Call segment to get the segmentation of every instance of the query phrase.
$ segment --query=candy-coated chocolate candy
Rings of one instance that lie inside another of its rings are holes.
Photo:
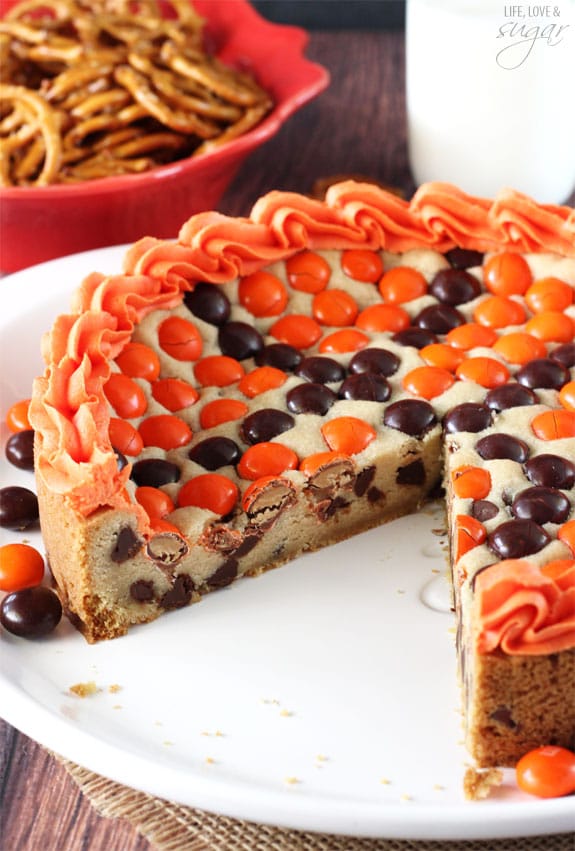
[[[383,421],[386,426],[416,437],[421,437],[435,425],[437,421],[434,410],[428,402],[416,399],[405,399],[391,404],[385,409]]]
[[[413,320],[413,325],[431,332],[437,335],[441,335],[446,334],[453,329],[465,324],[465,317],[454,307],[448,304],[443,304],[439,304],[431,305],[421,310]]]
[[[394,342],[404,346],[410,346],[419,349],[421,349],[438,341],[436,335],[427,329],[412,326],[394,334],[392,338]]]
[[[475,446],[476,451],[484,460],[501,459],[507,459],[515,461],[519,463],[523,463],[528,459],[530,452],[528,445],[523,441],[511,435],[502,433],[493,433],[478,440]]]
[[[179,481],[181,474],[179,466],[165,459],[157,458],[149,458],[138,461],[133,465],[130,476],[137,486],[147,486],[158,488],[163,485]]]
[[[384,402],[388,400],[391,394],[391,388],[388,382],[384,376],[376,373],[369,372],[365,372],[351,375],[344,380],[339,390],[339,397],[343,399],[372,401],[379,402]]]
[[[533,389],[542,388],[559,389],[569,381],[569,370],[559,362],[550,358],[538,358],[529,362],[516,373],[515,377],[518,382],[523,385]]]
[[[284,285],[277,276],[264,270],[260,270],[239,280],[238,298],[241,305],[253,315],[257,317],[279,316],[286,308],[288,301],[288,294]]]
[[[368,347],[354,354],[349,363],[348,368],[349,372],[353,374],[368,372],[379,374],[388,377],[392,375],[398,370],[400,363],[399,358],[393,353],[385,349],[372,347]]]
[[[318,322],[312,318],[304,314],[290,314],[282,317],[273,324],[269,330],[269,334],[281,342],[302,350],[309,348],[315,344],[322,336],[322,329]]]
[[[511,511],[514,517],[532,520],[541,525],[549,522],[557,524],[563,523],[568,519],[571,509],[571,505],[565,494],[556,488],[536,486],[524,490],[517,494],[511,506]]]
[[[30,399],[22,399],[11,405],[7,412],[5,420],[10,431],[14,433],[22,431],[31,430],[32,427],[28,418],[30,402]]]
[[[522,791],[540,798],[554,798],[572,794],[575,790],[575,753],[568,749],[552,745],[545,745],[528,752],[517,763],[515,771],[518,786]]]
[[[477,403],[462,403],[447,413],[443,420],[443,428],[446,433],[469,432],[476,433],[482,431],[490,426],[492,422],[492,415],[490,409],[485,405]]]
[[[42,586],[37,586],[17,591],[6,596],[0,606],[0,622],[5,629],[16,636],[24,638],[38,638],[46,635],[53,631],[60,622],[62,615],[62,606],[56,593],[50,589]]]
[[[327,288],[331,275],[331,268],[328,262],[320,255],[312,251],[302,251],[288,259],[286,263],[286,269],[288,281],[293,289],[309,293],[317,293]]]
[[[549,543],[551,539],[549,535],[540,525],[529,519],[513,519],[500,525],[488,535],[487,542],[490,549],[502,559],[508,559],[523,558],[538,552]]]
[[[200,282],[195,285],[193,290],[184,294],[184,304],[196,317],[211,325],[220,326],[229,320],[231,309],[230,301],[219,285],[205,282]]]
[[[485,401],[485,405],[494,411],[501,411],[510,408],[538,404],[538,397],[531,389],[517,383],[512,382],[495,388],[491,390],[486,394]]]
[[[240,428],[240,434],[244,442],[250,445],[266,441],[270,441],[275,437],[284,432],[294,427],[295,421],[291,415],[278,409],[269,408],[265,408],[254,412],[245,418]]]
[[[347,276],[355,280],[368,283],[376,283],[382,276],[384,269],[383,262],[381,256],[376,252],[363,249],[350,249],[342,252],[341,257],[341,268]]]
[[[184,380],[175,378],[165,378],[154,381],[151,386],[152,397],[165,408],[172,413],[195,404],[199,397],[199,393],[194,387]]]
[[[194,445],[188,454],[189,459],[206,469],[212,471],[216,470],[224,466],[237,464],[242,456],[242,452],[237,443],[230,438],[222,436],[212,436],[204,439]]]
[[[186,445],[192,438],[192,432],[188,424],[180,418],[171,414],[150,416],[141,422],[138,430],[144,445],[148,447],[153,446],[168,450]]]
[[[288,372],[293,372],[302,361],[303,355],[300,350],[286,343],[274,343],[263,346],[265,347],[255,355],[256,365],[261,366],[267,365]]]
[[[311,413],[321,416],[325,415],[327,412],[337,400],[336,394],[330,389],[323,384],[311,382],[305,382],[289,390],[286,396],[286,404],[288,408],[292,413],[299,414]]]
[[[44,560],[40,553],[33,547],[24,543],[10,543],[0,547],[0,590],[10,592],[37,585],[41,582],[44,574]]]
[[[312,304],[312,316],[322,325],[337,327],[345,327],[353,324],[359,312],[357,302],[347,291],[335,288],[329,288],[315,295]]]
[[[205,404],[200,413],[200,424],[203,429],[209,429],[217,426],[223,423],[243,418],[247,414],[249,409],[247,404],[243,401],[229,398],[215,399]]]
[[[30,526],[38,520],[39,514],[38,500],[36,494],[27,488],[16,486],[10,486],[0,489],[0,527],[21,530]]]
[[[326,444],[330,450],[348,455],[353,455],[362,451],[376,438],[376,431],[370,424],[356,417],[342,416],[329,421],[321,427],[321,432]]]
[[[554,454],[547,453],[533,456],[525,463],[525,472],[530,482],[535,485],[569,490],[575,486],[575,464],[567,459]]]
[[[13,465],[21,469],[33,471],[34,467],[34,430],[24,430],[13,433],[8,439],[5,448],[5,454],[8,461]]]
[[[238,321],[229,321],[219,329],[218,336],[218,341],[222,354],[241,361],[255,356],[263,349],[264,345],[263,339],[260,333],[252,326],[246,323]]]
[[[445,256],[453,268],[458,269],[465,269],[478,266],[482,266],[483,262],[484,254],[478,251],[456,247],[446,252]]]
[[[311,356],[302,360],[295,370],[296,375],[311,382],[320,383],[334,383],[342,381],[345,377],[346,373],[345,367],[334,359],[327,356]]]
[[[243,478],[254,481],[265,476],[280,475],[288,469],[297,469],[299,462],[297,454],[288,447],[276,442],[264,442],[249,447],[243,455],[237,467],[238,474]]]
[[[430,283],[429,292],[439,301],[448,305],[455,306],[469,302],[481,294],[481,286],[477,278],[464,270],[455,268],[439,270]]]
[[[116,364],[123,373],[133,378],[141,378],[149,381],[153,381],[157,379],[160,373],[160,361],[156,352],[150,347],[144,344],[136,342],[131,342],[126,345],[122,351],[116,358]]]
[[[422,296],[427,293],[427,282],[422,274],[409,266],[396,266],[384,274],[379,283],[379,290],[383,300],[389,303],[398,304],[406,303]]]

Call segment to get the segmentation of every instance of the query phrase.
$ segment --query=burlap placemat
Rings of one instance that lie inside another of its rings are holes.
[[[575,837],[571,834],[483,841],[458,841],[454,842],[386,839],[377,840],[310,833],[265,826],[212,814],[170,802],[129,788],[100,776],[71,762],[61,759],[64,766],[97,811],[104,817],[126,819],[159,851],[575,851]]]

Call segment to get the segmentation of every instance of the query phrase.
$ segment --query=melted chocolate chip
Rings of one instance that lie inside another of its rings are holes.
[[[355,496],[361,497],[366,493],[374,478],[376,470],[375,466],[369,466],[360,471],[355,478],[353,489]]]
[[[524,463],[529,456],[530,452],[528,445],[523,441],[510,435],[502,433],[495,433],[484,437],[477,441],[475,448],[478,453],[484,460],[501,459],[507,459],[515,461],[519,463]]]
[[[530,459],[525,465],[525,473],[533,485],[564,489],[569,491],[575,484],[575,465],[569,460],[553,454],[541,454]]]
[[[388,377],[394,374],[400,366],[400,359],[390,351],[383,349],[368,347],[356,353],[349,362],[348,369],[351,374],[370,373],[379,374]]]
[[[210,588],[222,588],[228,586],[237,578],[238,572],[238,560],[234,557],[226,560],[212,575],[207,581]]]
[[[516,518],[532,520],[541,525],[548,522],[560,524],[566,521],[571,511],[571,504],[565,495],[559,489],[541,486],[535,486],[519,492],[513,501],[511,511]]]
[[[188,455],[189,459],[206,469],[212,471],[216,470],[224,466],[237,464],[240,460],[242,456],[242,452],[238,444],[230,438],[219,436],[214,436],[203,440],[193,446]]]
[[[115,563],[123,563],[136,555],[139,551],[143,544],[131,527],[125,525],[118,533],[115,546],[110,555],[111,560]]]
[[[153,600],[155,596],[153,581],[143,580],[138,580],[132,583],[130,587],[130,595],[136,602],[149,602]]]
[[[451,434],[453,433],[464,432],[476,433],[482,431],[490,426],[492,421],[492,415],[490,409],[485,405],[477,403],[462,403],[447,413],[443,420],[443,428],[445,432]]]
[[[294,372],[304,358],[300,350],[286,343],[275,343],[264,346],[265,347],[255,355],[255,360],[258,366],[268,365],[286,372]]]
[[[220,326],[229,320],[231,309],[230,301],[219,285],[203,282],[198,282],[192,291],[186,293],[183,300],[185,305],[195,316],[209,324]]]
[[[420,349],[437,342],[437,336],[429,330],[419,327],[412,326],[403,330],[396,332],[391,339],[399,345],[409,346]]]
[[[514,519],[499,525],[487,538],[487,546],[502,559],[518,559],[538,552],[552,540],[547,532],[534,521],[527,519]]]
[[[291,412],[297,414],[310,413],[322,416],[326,414],[327,412],[337,400],[335,393],[323,384],[311,382],[305,382],[291,389],[286,396],[286,405]]]
[[[412,436],[421,437],[437,422],[433,407],[427,402],[420,400],[412,400],[406,399],[393,403],[385,409],[383,421],[385,425]]]
[[[260,333],[252,326],[246,323],[237,321],[230,321],[221,327],[218,334],[218,343],[223,354],[241,361],[256,356],[264,347],[263,339]]]
[[[457,247],[445,253],[446,258],[453,268],[460,269],[464,269],[482,265],[484,256],[482,252]]]
[[[514,731],[518,729],[518,723],[513,719],[510,708],[502,706],[504,707],[499,707],[489,715],[490,719],[503,726]]]
[[[341,381],[345,378],[346,372],[345,368],[336,360],[328,357],[315,356],[311,356],[303,359],[295,370],[295,374],[311,382],[318,383],[333,383]]]
[[[30,470],[34,469],[34,430],[25,430],[12,434],[8,439],[5,449],[5,454],[8,461],[13,465],[21,469]]]
[[[179,574],[175,579],[173,587],[163,595],[160,601],[160,605],[167,610],[171,610],[184,607],[190,603],[194,587],[193,579],[188,574]]]
[[[149,458],[137,462],[133,465],[130,478],[134,481],[137,486],[146,486],[158,488],[164,485],[179,481],[180,477],[180,468],[175,464],[164,459],[154,458]]]
[[[376,373],[368,372],[351,375],[343,382],[339,390],[339,395],[342,399],[384,402],[388,400],[391,394],[391,388],[388,382],[384,376]]]
[[[430,282],[429,291],[438,301],[451,306],[455,306],[469,302],[481,294],[481,286],[477,278],[462,269],[451,268],[440,270]]]
[[[488,500],[474,500],[471,506],[471,516],[481,522],[484,522],[494,518],[498,514],[499,510],[496,504]]]
[[[490,390],[485,397],[485,403],[491,410],[500,411],[516,407],[532,405],[536,404],[539,400],[537,395],[529,388],[517,383],[509,383]]]
[[[234,556],[237,560],[252,551],[261,539],[261,532],[257,531],[253,534],[246,534],[240,546],[235,549]]]
[[[413,324],[419,328],[433,333],[437,335],[446,334],[451,330],[464,324],[466,320],[463,314],[448,304],[434,304],[423,309],[413,320]]]
[[[517,372],[515,377],[518,383],[532,389],[540,388],[561,389],[564,384],[568,382],[570,377],[569,371],[564,365],[557,361],[550,358],[540,358],[532,360],[524,366]]]
[[[266,442],[271,440],[278,435],[294,427],[295,421],[291,415],[281,410],[269,408],[265,408],[257,411],[247,416],[242,423],[240,430],[241,437],[244,442],[251,445],[262,442]]]
[[[38,500],[35,493],[26,488],[18,486],[11,486],[0,489],[0,527],[18,530],[22,530],[32,525],[38,520],[39,514]]]
[[[424,484],[426,479],[426,472],[422,459],[418,459],[402,467],[398,468],[396,475],[396,483],[399,485],[413,485],[420,486]]]

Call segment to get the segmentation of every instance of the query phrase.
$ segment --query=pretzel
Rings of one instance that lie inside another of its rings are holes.
[[[137,173],[184,157],[201,154],[238,136],[257,124],[271,108],[271,98],[252,79],[223,65],[202,49],[202,21],[188,0],[172,0],[167,4],[149,0],[23,0],[11,8],[0,22],[0,183],[5,186],[42,185],[95,179],[111,175]],[[162,8],[171,6],[171,16],[162,16]]]

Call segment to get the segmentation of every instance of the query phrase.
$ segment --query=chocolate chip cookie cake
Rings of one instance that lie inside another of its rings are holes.
[[[78,289],[70,314],[61,316],[43,342],[46,373],[35,382],[30,418],[36,433],[35,461],[42,528],[51,569],[69,615],[90,642],[121,636],[129,627],[201,599],[203,594],[415,510],[440,484],[444,484],[468,747],[480,766],[509,765],[538,744],[573,745],[575,724],[575,210],[540,204],[509,190],[492,201],[471,197],[446,184],[424,184],[409,202],[372,185],[346,181],[329,188],[325,201],[274,191],[258,201],[247,219],[233,219],[213,212],[196,215],[183,226],[176,242],[144,238],[127,252],[121,274],[91,274]]]

